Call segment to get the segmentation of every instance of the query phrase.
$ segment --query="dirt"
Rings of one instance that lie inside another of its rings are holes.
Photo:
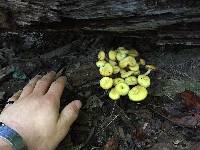
[[[100,149],[113,150],[117,149],[126,150],[141,150],[145,149],[154,150],[188,150],[192,149],[197,150],[199,149],[200,132],[199,128],[189,128],[178,124],[170,119],[169,115],[166,115],[167,109],[169,114],[179,118],[188,109],[180,107],[181,100],[176,95],[187,89],[194,91],[198,94],[198,72],[200,53],[195,51],[195,47],[172,46],[158,47],[149,42],[138,39],[121,37],[117,35],[97,34],[71,33],[72,32],[65,33],[57,32],[53,33],[49,32],[42,33],[38,32],[21,32],[17,33],[2,33],[0,40],[0,69],[7,67],[15,68],[0,80],[0,93],[4,92],[1,102],[1,109],[3,109],[6,100],[16,91],[23,88],[27,81],[37,74],[44,74],[48,71],[53,70],[58,71],[62,68],[65,69],[64,74],[69,79],[61,100],[61,109],[72,100],[79,99],[84,103],[79,118],[73,125],[69,133],[56,150],[77,149],[91,150]],[[99,88],[99,79],[101,78],[95,65],[98,51],[102,49],[107,51],[118,46],[124,46],[128,48],[136,48],[144,59],[149,63],[153,63],[159,68],[157,72],[152,74],[151,78],[153,83],[150,89],[149,97],[143,103],[136,103],[129,101],[125,96],[115,103],[109,99],[106,92]],[[192,84],[189,87],[181,83],[188,83]],[[175,82],[177,86],[173,86]],[[190,69],[183,69],[187,67]],[[198,124],[200,120],[197,120]],[[179,109],[179,111],[174,110]]]

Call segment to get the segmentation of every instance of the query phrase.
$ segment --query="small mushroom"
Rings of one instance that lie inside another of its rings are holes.
[[[104,60],[100,60],[102,61],[97,61],[96,64],[96,66],[100,68],[104,66],[106,65],[104,64],[108,63]]]
[[[119,62],[119,67],[121,68],[125,68],[129,65],[130,66],[135,66],[137,64],[135,58],[131,56],[129,56],[125,58]]]
[[[133,75],[137,76],[140,75],[141,71],[140,73],[140,70],[133,72]]]
[[[118,47],[116,51],[121,53],[128,54],[128,50],[126,48],[122,47]]]
[[[142,86],[139,85],[134,87],[129,91],[128,95],[130,100],[132,101],[136,101],[136,102],[144,100],[147,96],[148,94],[148,92],[146,88]]]
[[[113,74],[116,74],[120,72],[120,67],[116,66],[113,66]]]
[[[122,69],[127,67],[129,62],[128,61],[125,57],[124,59],[119,62],[119,67],[122,68]]]
[[[120,69],[120,73],[122,74],[126,72],[126,70],[124,69]]]
[[[108,54],[110,60],[115,61],[116,61],[116,58],[117,52],[113,50],[110,50]]]
[[[128,55],[134,57],[138,57],[139,55],[138,51],[134,49],[128,51]]]
[[[134,76],[130,76],[126,78],[125,79],[125,83],[128,85],[136,85],[137,83],[137,78]]]
[[[121,78],[126,78],[130,76],[135,72],[133,71],[129,71],[125,72],[122,72],[121,74]]]
[[[112,75],[113,71],[113,68],[111,64],[107,63],[105,65],[99,69],[101,75],[104,76],[108,76]]]
[[[133,66],[129,66],[129,69],[132,71],[137,72],[139,69],[139,65],[137,63]]]
[[[156,67],[153,65],[146,65],[145,68],[149,70],[143,75],[149,75],[151,71],[156,70]]]
[[[116,85],[115,88],[118,93],[123,96],[127,95],[130,89],[128,85],[125,83],[120,83]]]
[[[124,79],[120,78],[116,78],[112,81],[114,82],[114,86],[115,86],[120,83],[124,83],[125,82]]]
[[[127,64],[130,66],[135,66],[137,63],[135,58],[131,56],[128,56],[127,58],[129,63]]]
[[[138,84],[139,84],[144,87],[147,88],[149,87],[151,82],[150,83],[150,78],[148,76],[144,75],[139,75],[138,78]]]
[[[113,79],[109,77],[103,77],[100,81],[100,87],[106,90],[111,88],[113,85]]]
[[[141,58],[139,61],[139,64],[145,66],[146,63],[145,60]]]
[[[117,53],[116,57],[118,61],[120,61],[124,59],[125,57],[126,59],[126,53],[118,52]]]
[[[113,100],[118,100],[120,98],[120,94],[117,92],[115,88],[112,88],[110,92],[109,93],[109,97]]]
[[[117,62],[110,60],[109,59],[109,63],[113,66],[116,66],[117,64]]]
[[[105,58],[105,52],[104,51],[100,51],[98,54],[98,59],[100,60],[104,60]]]

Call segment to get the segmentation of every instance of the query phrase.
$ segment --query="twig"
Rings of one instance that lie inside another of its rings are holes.
[[[5,67],[0,70],[0,82],[4,80],[7,76],[11,74],[13,70],[13,66],[7,66],[9,67]]]
[[[113,103],[109,102],[111,101],[108,101],[110,104],[111,105],[114,107],[113,111],[115,111],[114,110],[118,112],[118,114],[122,120],[123,121],[127,124],[129,125],[127,126],[131,126],[131,121],[129,120],[131,120],[126,114],[122,108],[117,105],[117,103],[114,103],[114,106]],[[113,115],[114,112],[112,112]]]
[[[93,128],[91,130],[87,139],[86,140],[79,148],[80,149],[84,148],[88,143],[93,136],[95,131],[96,125],[96,123]]]
[[[172,120],[165,116],[159,112],[153,109],[154,108],[148,108],[156,114],[164,118],[175,125],[176,125],[182,128],[185,128],[185,126],[183,126],[179,124],[178,124]]]
[[[106,128],[114,121],[119,117],[119,115],[115,115],[115,116],[105,127],[103,126],[101,127],[99,132],[96,133],[97,135],[101,132],[105,131]]]

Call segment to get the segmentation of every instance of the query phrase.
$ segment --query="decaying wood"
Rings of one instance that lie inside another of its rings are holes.
[[[151,38],[157,45],[172,44],[200,45],[200,30],[199,26],[200,22],[200,1],[192,0],[182,0],[184,1],[176,0],[171,1],[169,0],[164,0],[160,1],[156,0],[148,1],[150,0],[129,0],[123,1],[109,0],[105,1],[101,0],[73,0],[69,1],[61,0],[53,0],[45,1],[37,0],[33,1],[27,0],[22,1],[20,0],[2,0],[0,3],[0,28],[9,30],[18,29],[24,29],[26,28],[39,30],[70,31],[68,30],[78,31],[82,30],[87,31],[98,31],[119,33],[128,36],[133,36],[137,38]]]
[[[13,66],[7,66],[9,67],[5,67],[1,69],[0,70],[0,82],[4,80],[5,78],[13,72]]]

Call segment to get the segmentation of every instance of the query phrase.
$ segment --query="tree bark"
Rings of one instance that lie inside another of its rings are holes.
[[[71,31],[100,32],[116,33],[125,36],[133,36],[137,38],[144,38],[142,37],[153,39],[158,45],[173,44],[200,45],[200,1],[194,0],[150,0],[127,0],[123,1],[111,0],[72,0],[68,1],[64,0],[50,0],[46,1],[42,0],[0,0],[0,28],[10,31],[20,30],[25,29],[33,30]]]

